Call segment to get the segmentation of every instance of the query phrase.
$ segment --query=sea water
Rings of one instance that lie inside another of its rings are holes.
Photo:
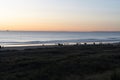
[[[105,43],[109,42],[107,43],[112,42],[119,42],[120,40],[120,32],[48,32],[32,31],[0,31],[0,45],[3,46],[7,47],[14,46],[22,46],[37,45],[50,44],[65,43],[82,43],[87,42],[85,43],[96,42],[107,42]]]

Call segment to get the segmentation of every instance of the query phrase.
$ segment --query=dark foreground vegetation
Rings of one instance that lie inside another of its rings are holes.
[[[35,49],[15,50],[4,50],[0,51],[0,80],[120,80],[120,46],[118,45],[95,45],[87,46],[89,45],[81,46],[78,45],[74,46],[59,46],[55,47],[39,48]]]

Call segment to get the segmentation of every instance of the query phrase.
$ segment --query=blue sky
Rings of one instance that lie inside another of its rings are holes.
[[[67,31],[69,27],[69,29],[75,31],[104,31],[102,30],[109,31],[120,31],[120,0],[0,0],[0,30],[10,29],[11,30],[30,30],[51,31]]]

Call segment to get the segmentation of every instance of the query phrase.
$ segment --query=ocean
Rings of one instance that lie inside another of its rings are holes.
[[[26,46],[41,45],[54,45],[60,43],[70,44],[79,43],[86,43],[84,42],[89,43],[95,42],[97,43],[101,42],[108,43],[120,42],[120,32],[40,32],[36,31],[38,32],[32,31],[0,31],[0,45],[5,47],[20,46]]]

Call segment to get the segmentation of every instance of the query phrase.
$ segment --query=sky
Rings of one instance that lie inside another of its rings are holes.
[[[120,31],[120,0],[0,0],[0,30],[6,30],[25,31]]]

